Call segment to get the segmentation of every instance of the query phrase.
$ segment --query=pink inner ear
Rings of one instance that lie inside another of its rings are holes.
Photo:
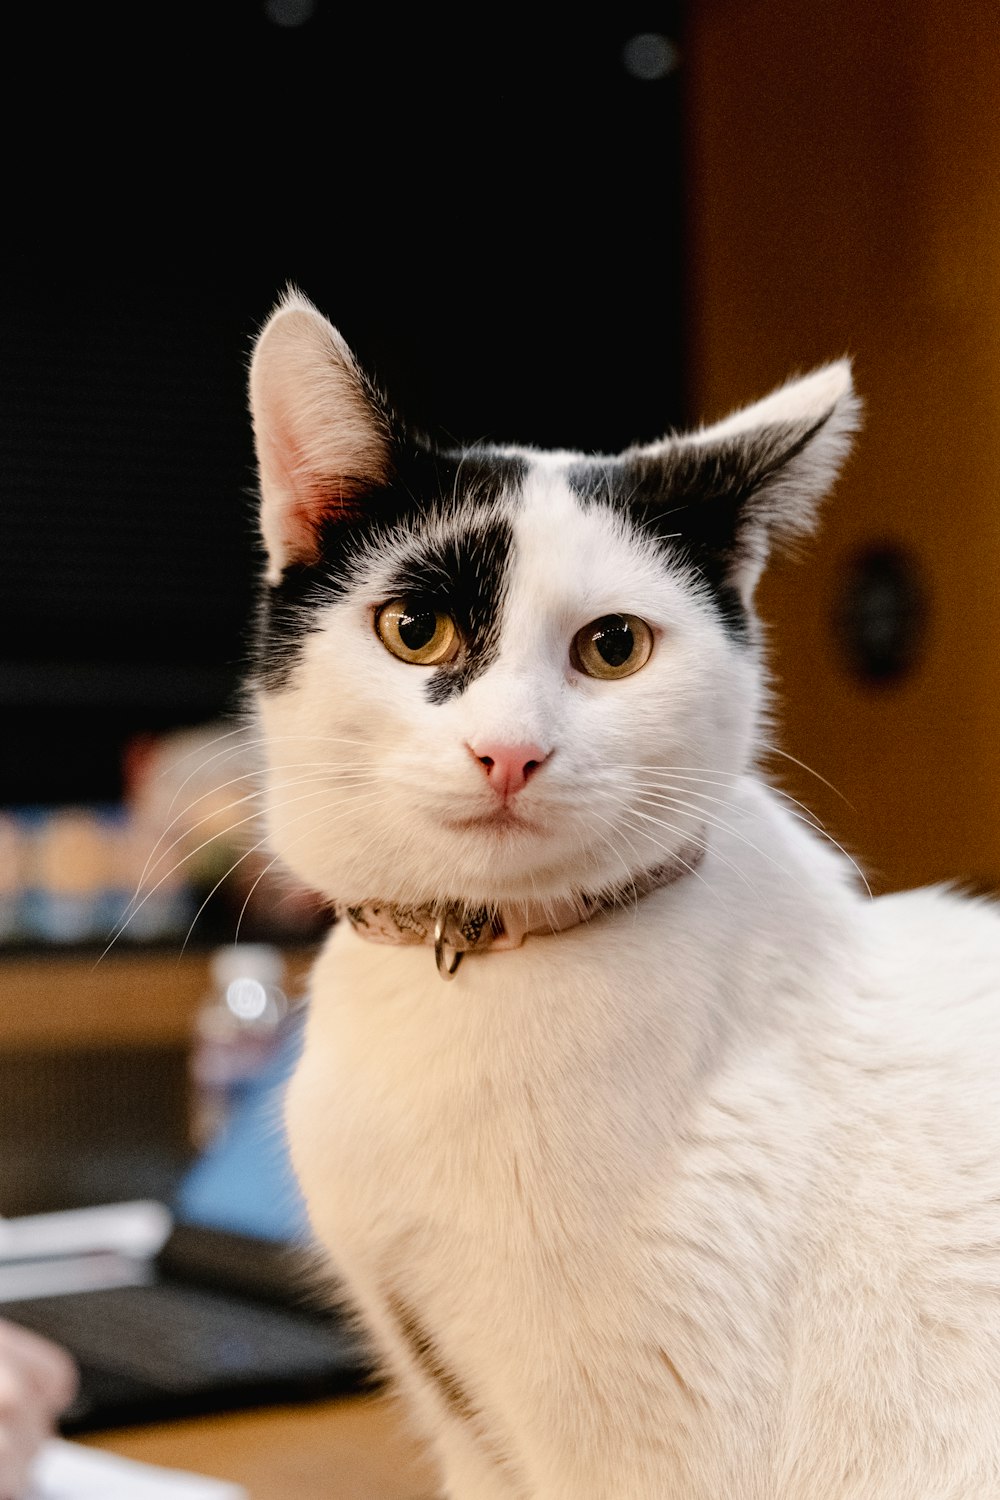
[[[391,466],[388,418],[336,330],[310,305],[298,298],[277,309],[258,340],[251,369],[250,385],[262,499],[261,523],[274,577],[289,563],[313,561],[317,555],[319,531],[326,518],[347,519],[360,512],[362,496],[386,483]]]
[[[265,511],[265,532],[271,526],[270,544],[274,542],[275,522],[280,543],[281,563],[315,561],[319,552],[319,533],[324,520],[346,520],[360,515],[362,496],[385,480],[386,458],[374,452],[338,452],[338,426],[333,419],[313,425],[289,408],[286,398],[273,399],[268,425],[258,432],[257,443]],[[369,461],[372,471],[363,477],[340,469],[340,462]]]
[[[318,559],[320,530],[324,521],[346,521],[360,517],[363,508],[360,502],[368,487],[359,481],[337,476],[326,481],[316,478],[300,482],[295,491],[296,497],[285,511],[283,533],[289,561],[309,563]]]

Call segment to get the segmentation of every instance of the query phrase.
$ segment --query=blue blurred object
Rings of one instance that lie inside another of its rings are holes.
[[[301,1049],[304,1014],[301,1010],[292,1013],[274,1053],[263,1069],[236,1089],[229,1118],[183,1177],[172,1208],[180,1221],[280,1241],[300,1241],[309,1237],[307,1214],[292,1171],[282,1117],[283,1092]]]

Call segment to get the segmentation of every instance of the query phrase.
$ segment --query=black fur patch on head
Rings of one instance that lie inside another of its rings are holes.
[[[512,541],[510,520],[496,516],[464,524],[457,519],[454,530],[438,536],[431,532],[421,538],[390,581],[389,596],[406,595],[417,604],[444,611],[453,617],[464,642],[456,662],[435,667],[426,684],[426,694],[431,703],[442,704],[462,691],[497,658],[500,618]]]
[[[450,455],[413,442],[402,442],[394,455],[395,469],[391,484],[365,495],[359,516],[325,519],[319,534],[319,555],[315,563],[290,565],[275,586],[265,587],[258,612],[255,670],[260,685],[273,692],[287,686],[309,632],[318,628],[321,608],[344,596],[370,557],[373,542],[388,543],[398,533],[400,564],[389,598],[406,592],[453,614],[467,644],[455,664],[436,668],[426,684],[430,701],[443,702],[458,692],[494,659],[499,615],[511,543],[511,529],[499,503],[519,493],[527,466],[523,461],[482,450]]]
[[[801,452],[824,422],[809,426],[771,425],[759,432],[703,445],[683,441],[658,453],[632,452],[611,459],[601,458],[573,465],[566,478],[584,505],[596,503],[627,511],[640,534],[652,538],[665,553],[693,567],[705,585],[725,628],[740,642],[752,637],[751,620],[734,578],[746,544],[746,523],[756,507],[758,523],[767,529],[766,507],[754,500],[791,460]]]

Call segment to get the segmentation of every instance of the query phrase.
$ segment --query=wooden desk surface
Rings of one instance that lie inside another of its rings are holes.
[[[439,1493],[431,1467],[396,1404],[388,1396],[380,1395],[248,1411],[91,1434],[79,1440],[139,1461],[188,1470],[242,1483],[253,1500],[435,1500]]]

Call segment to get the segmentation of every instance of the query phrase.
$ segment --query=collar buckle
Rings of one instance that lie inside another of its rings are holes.
[[[447,918],[445,914],[437,915],[434,927],[434,953],[437,970],[443,980],[452,980],[464,955],[464,950],[451,946],[449,955],[449,946],[446,940]]]

